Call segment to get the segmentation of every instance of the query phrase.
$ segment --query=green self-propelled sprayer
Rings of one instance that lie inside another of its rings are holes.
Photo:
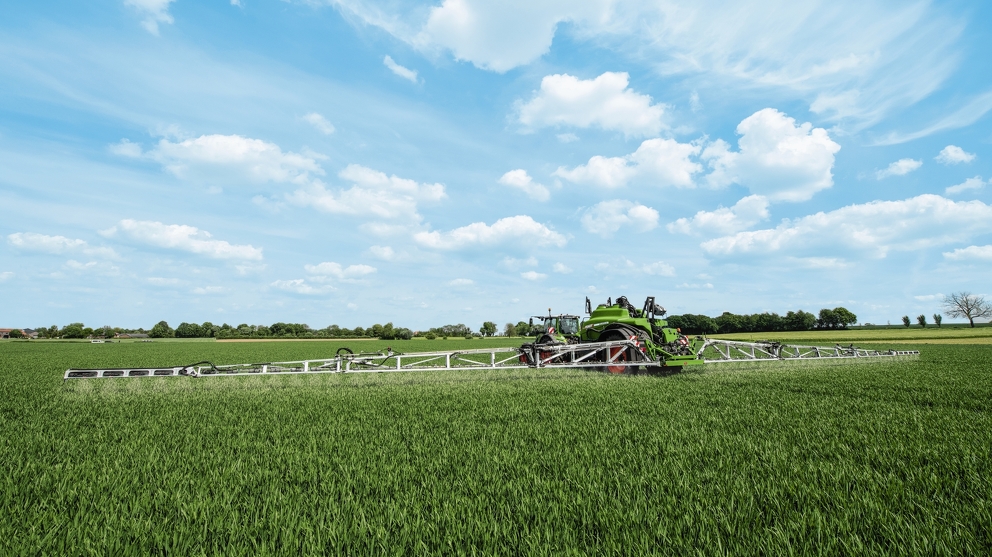
[[[684,335],[664,320],[665,310],[655,303],[655,297],[647,297],[642,308],[636,308],[623,295],[614,302],[609,300],[593,309],[586,297],[586,318],[568,314],[539,316],[530,319],[531,328],[537,332],[535,339],[518,347],[465,349],[445,351],[401,353],[388,348],[384,351],[356,353],[341,346],[332,357],[324,359],[215,365],[206,361],[193,364],[150,368],[68,369],[63,379],[167,377],[171,376],[210,377],[247,375],[468,370],[543,368],[581,368],[598,370],[616,374],[655,370],[676,371],[688,366],[719,363],[881,358],[919,355],[918,351],[878,350],[836,345],[832,347],[820,346],[789,345],[771,341],[745,342]]]
[[[593,309],[590,300],[586,297],[586,313],[590,316],[581,322],[579,317],[574,315],[536,316],[530,320],[533,327],[534,319],[544,321],[534,343],[522,345],[522,361],[540,361],[542,353],[549,353],[549,347],[562,344],[594,344],[613,343],[603,349],[599,359],[603,360],[605,371],[616,373],[629,372],[641,366],[675,369],[706,363],[698,356],[707,341],[701,337],[690,338],[668,324],[663,318],[667,311],[657,304],[654,297],[647,297],[642,308],[638,309],[629,302],[625,296],[621,296],[614,302],[610,299]]]

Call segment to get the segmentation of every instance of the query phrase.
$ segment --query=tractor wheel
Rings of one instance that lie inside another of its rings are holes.
[[[625,363],[631,360],[630,355],[630,350],[622,347],[614,347],[607,349],[610,352],[607,360],[615,360],[616,363]],[[613,374],[632,374],[636,372],[636,366],[618,365],[606,365],[599,368],[603,371]],[[598,339],[602,342],[624,340],[626,337],[618,331],[608,331]]]

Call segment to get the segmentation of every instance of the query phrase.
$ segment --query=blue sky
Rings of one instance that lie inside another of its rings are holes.
[[[746,1],[738,3],[600,0],[581,3],[454,0],[444,2],[219,0],[99,0],[91,2],[0,3],[0,276],[3,326],[91,325],[150,326],[160,320],[265,324],[282,321],[354,327],[389,321],[416,329],[448,323],[514,322],[545,311],[580,312],[585,298],[656,296],[671,313],[745,313],[845,306],[867,323],[937,312],[942,295],[963,290],[986,295],[992,255],[992,10],[987,2]]]

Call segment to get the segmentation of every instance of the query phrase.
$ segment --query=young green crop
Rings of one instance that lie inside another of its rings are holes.
[[[690,552],[748,554],[813,553],[988,554],[992,546],[992,346],[928,346],[917,361],[714,368],[668,376],[612,376],[588,371],[541,370],[208,378],[61,380],[67,367],[174,365],[209,359],[218,364],[327,357],[345,342],[76,344],[0,343],[0,459],[8,468],[0,481],[0,554],[241,555],[464,553],[491,554],[682,554]],[[429,341],[361,342],[361,349],[431,350],[491,346],[491,341]]]

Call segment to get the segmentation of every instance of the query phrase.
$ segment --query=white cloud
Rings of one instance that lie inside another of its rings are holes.
[[[331,277],[344,281],[357,279],[377,272],[376,268],[368,265],[360,264],[351,265],[346,268],[336,262],[323,262],[316,265],[305,265],[305,270],[310,274],[315,276],[314,279]]]
[[[559,262],[553,265],[554,272],[564,274],[568,274],[574,271],[571,268]]]
[[[262,249],[247,245],[234,245],[226,241],[213,239],[210,233],[188,225],[170,225],[152,221],[137,221],[130,218],[121,221],[114,227],[102,233],[108,236],[115,236],[118,232],[138,242],[162,248],[178,250],[220,259],[262,260]]]
[[[504,2],[490,2],[482,0],[444,0],[440,6],[433,7],[421,31],[406,39],[424,49],[449,49],[456,59],[468,61],[481,68],[501,72],[529,63],[548,51],[558,23],[565,21],[596,19],[607,16],[608,1],[571,2],[562,0],[547,2],[527,2],[520,0]],[[385,25],[392,28],[392,32],[402,34],[393,18],[387,18]]]
[[[401,178],[358,165],[353,164],[348,166],[339,173],[340,178],[354,184],[350,189],[341,191],[330,191],[321,182],[316,181],[296,191],[289,196],[290,201],[300,205],[311,206],[321,211],[329,213],[357,215],[389,220],[403,220],[416,223],[422,219],[417,210],[418,203],[423,201],[434,202],[446,197],[444,185],[437,183],[433,184],[419,183],[413,180]]]
[[[416,233],[413,240],[426,247],[446,250],[467,248],[477,246],[492,246],[510,243],[514,243],[530,247],[539,247],[552,246],[563,247],[567,242],[565,237],[546,226],[533,220],[529,215],[520,215],[499,219],[490,226],[482,222],[478,222],[443,233],[437,231]]]
[[[711,255],[795,253],[816,251],[820,257],[826,256],[825,251],[834,250],[849,254],[868,252],[869,256],[884,257],[890,251],[909,251],[964,241],[975,235],[992,232],[992,207],[979,201],[955,202],[936,195],[927,194],[898,201],[878,201],[847,206],[830,212],[822,212],[793,220],[784,220],[777,228],[737,233],[704,242],[700,246]]]
[[[876,171],[876,178],[880,180],[892,176],[900,176],[905,175],[920,168],[923,164],[922,160],[917,160],[908,158],[904,158],[892,163],[885,169]]]
[[[520,190],[533,199],[540,201],[547,201],[550,197],[549,190],[544,185],[534,182],[525,170],[521,169],[516,169],[505,173],[499,180],[499,183]]]
[[[650,275],[661,276],[675,276],[675,270],[673,266],[662,261],[658,261],[644,266],[642,268],[643,272]]]
[[[174,22],[173,17],[168,13],[169,5],[175,0],[124,0],[124,5],[133,7],[145,16],[142,22],[142,26],[151,33],[157,36],[159,34],[158,23],[171,24]]]
[[[447,283],[450,286],[460,287],[461,286],[469,286],[474,284],[474,280],[463,278],[457,278],[452,280]]]
[[[209,286],[205,287],[197,287],[192,290],[193,293],[197,295],[207,295],[218,294],[224,292],[225,288],[220,286]]]
[[[680,289],[712,289],[713,287],[712,283],[682,283],[675,286]]]
[[[992,245],[978,246],[973,245],[968,247],[955,249],[951,252],[944,252],[943,256],[948,259],[953,260],[983,260],[988,261],[992,260]]]
[[[314,286],[307,283],[305,279],[291,279],[289,280],[277,280],[271,283],[271,286],[289,292],[306,295],[316,295],[335,290],[334,286],[328,285]]]
[[[914,296],[914,299],[921,301],[929,301],[942,300],[944,296],[943,294],[937,293],[939,294],[921,295]]]
[[[235,135],[224,135],[212,134],[176,142],[163,138],[155,148],[142,155],[160,163],[169,171],[181,179],[191,174],[204,175],[214,178],[230,178],[233,172],[238,178],[246,178],[255,182],[283,182],[304,183],[309,180],[310,174],[323,175],[324,171],[316,161],[327,157],[316,153],[309,152],[302,154],[282,151],[278,145],[261,140]],[[126,156],[136,157],[140,148],[126,140],[110,148],[113,152]]]
[[[981,176],[976,176],[965,180],[962,184],[960,184],[948,187],[945,190],[945,194],[957,194],[973,190],[977,191],[984,187],[985,183]]]
[[[15,273],[10,271],[6,271],[4,272],[0,272],[0,282],[6,281],[7,280],[15,276]]]
[[[852,123],[856,131],[872,124],[894,111],[910,106],[937,91],[961,64],[960,38],[966,23],[949,7],[933,2],[880,3],[855,0],[741,0],[730,10],[722,0],[699,0],[695,2],[624,0],[500,2],[481,0],[447,0],[428,10],[420,3],[382,3],[369,0],[324,0],[430,54],[444,50],[481,68],[501,72],[533,62],[549,50],[557,29],[567,33],[569,40],[587,43],[644,63],[666,78],[699,75],[718,90],[775,89],[811,102],[811,109],[822,117]],[[974,122],[976,108],[968,108],[965,115],[952,118],[955,122],[968,117]],[[985,95],[985,109],[992,105],[992,95]]]
[[[556,135],[557,139],[562,143],[570,143],[575,142],[579,140],[579,138],[576,134],[572,133],[563,133]]]
[[[935,160],[943,164],[947,165],[972,162],[976,158],[975,154],[966,152],[960,147],[953,145],[947,145],[944,149],[943,148],[935,159]]]
[[[95,261],[81,262],[73,259],[69,259],[64,263],[63,268],[78,273],[90,273],[107,276],[115,276],[120,274],[120,268],[105,261]]]
[[[622,227],[629,227],[638,232],[644,232],[654,229],[657,225],[659,216],[657,211],[652,208],[636,203],[625,200],[609,200],[601,202],[587,210],[582,216],[581,221],[583,228],[591,233],[606,237],[610,237]]]
[[[325,135],[329,135],[335,132],[335,127],[322,115],[316,112],[312,112],[305,115],[303,119],[312,125],[316,129]]]
[[[719,140],[708,146],[701,155],[713,171],[706,177],[711,186],[720,187],[735,182],[747,187],[752,193],[766,197],[770,201],[805,201],[820,191],[833,185],[832,170],[837,152],[842,148],[831,139],[825,129],[812,127],[809,122],[798,125],[794,119],[772,108],[766,108],[752,114],[737,126],[739,152],[732,152],[726,142]]]
[[[544,279],[548,275],[534,271],[527,271],[520,274],[521,277],[527,280],[534,281]]]
[[[93,247],[83,240],[79,239],[72,239],[58,235],[53,236],[27,232],[29,233],[15,233],[8,235],[8,243],[19,250],[58,254],[77,252],[92,256],[108,258],[115,258],[119,256],[111,247]]]
[[[581,128],[597,127],[607,130],[622,132],[627,135],[655,135],[665,128],[662,120],[665,106],[661,105],[652,105],[650,96],[637,93],[629,89],[629,75],[624,72],[606,72],[592,80],[583,80],[567,74],[546,75],[542,80],[540,89],[529,102],[517,104],[519,122],[528,130],[551,126],[573,126]]]
[[[138,158],[142,156],[142,149],[140,145],[132,142],[125,138],[116,144],[112,144],[109,146],[109,150],[112,154],[132,158]]]
[[[396,253],[391,247],[387,246],[382,246],[374,245],[369,248],[369,252],[374,256],[382,260],[387,261],[391,261],[396,258]]]
[[[672,233],[693,234],[731,234],[748,228],[769,217],[768,202],[766,198],[756,195],[752,195],[741,199],[734,206],[729,208],[721,207],[714,211],[698,211],[692,219],[682,218],[667,225],[667,229]]]
[[[621,157],[592,156],[587,164],[578,166],[570,170],[559,166],[554,175],[578,184],[590,184],[607,188],[618,188],[636,180],[650,185],[660,186],[693,187],[693,175],[704,170],[700,164],[689,159],[701,152],[698,144],[680,143],[674,140],[657,138],[644,141],[634,153]]]
[[[417,72],[398,64],[388,54],[384,58],[383,62],[386,67],[396,75],[402,78],[410,81],[414,83],[418,82]]]

